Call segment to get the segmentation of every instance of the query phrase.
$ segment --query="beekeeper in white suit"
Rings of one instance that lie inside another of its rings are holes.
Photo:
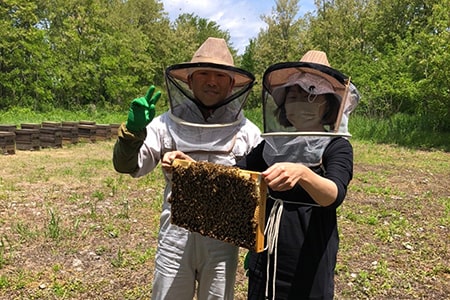
[[[208,38],[195,53],[190,62],[173,65],[166,69],[165,75],[170,106],[170,110],[155,118],[155,105],[161,95],[152,85],[146,96],[132,101],[127,121],[119,129],[119,136],[114,148],[113,161],[116,171],[129,174],[134,177],[144,176],[153,170],[161,160],[166,181],[156,257],[152,295],[152,299],[193,299],[195,293],[198,300],[215,299],[233,299],[235,280],[238,258],[238,247],[228,243],[213,239],[171,224],[171,208],[168,202],[171,192],[170,172],[168,167],[173,159],[187,154],[196,161],[207,161],[225,165],[234,165],[261,141],[260,132],[257,126],[244,117],[242,109],[246,99],[254,83],[254,77],[251,73],[235,67],[232,56],[224,39]]]

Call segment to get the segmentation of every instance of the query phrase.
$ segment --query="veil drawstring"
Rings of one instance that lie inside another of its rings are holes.
[[[271,255],[274,254],[273,280],[272,283],[272,299],[275,299],[276,283],[277,257],[278,236],[279,232],[279,225],[281,220],[283,209],[283,203],[285,202],[291,204],[304,205],[314,207],[320,207],[320,204],[298,202],[284,201],[280,199],[275,198],[269,195],[268,198],[274,200],[274,205],[273,205],[269,216],[267,222],[264,233],[267,242],[266,246],[264,250],[267,250],[267,259],[265,299],[268,299],[269,284],[270,260]]]
[[[277,246],[278,240],[279,226],[281,219],[283,208],[283,200],[273,198],[275,202],[271,210],[265,230],[264,234],[265,234],[267,240],[267,244],[265,250],[268,250],[267,257],[267,266],[266,285],[265,298],[268,299],[269,281],[270,257],[273,252],[274,254],[274,267],[273,272],[272,293],[272,297],[274,300],[275,296],[276,270],[277,270]]]

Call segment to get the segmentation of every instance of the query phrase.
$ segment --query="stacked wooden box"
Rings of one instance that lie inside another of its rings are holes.
[[[110,123],[111,129],[111,138],[115,139],[116,137],[117,139],[118,134],[118,130],[121,124],[119,123],[112,123],[111,125]]]
[[[80,121],[78,127],[78,133],[80,141],[86,141],[95,143],[96,141],[96,132],[97,126],[95,121]]]
[[[111,138],[111,126],[108,124],[97,124],[96,132],[96,136],[97,140],[110,140]]]
[[[40,130],[40,146],[43,148],[61,148],[62,146],[62,127],[61,122],[42,122]]]
[[[15,140],[16,135],[15,133],[16,129],[16,125],[12,125],[4,124],[0,126],[0,150],[1,154],[15,154],[16,147]]]
[[[40,129],[41,125],[37,123],[22,123],[19,129],[16,130],[16,146],[17,150],[40,150]]]
[[[15,132],[17,128],[16,125],[10,124],[0,124],[0,131],[9,132]]]
[[[63,144],[74,144],[78,143],[79,139],[78,129],[79,123],[74,121],[63,121],[62,124],[62,138]]]
[[[19,126],[21,126],[21,129],[38,129],[38,131],[41,127],[41,124],[39,123],[23,123]]]
[[[15,150],[39,150],[42,148],[60,148],[65,144],[75,144],[80,141],[91,142],[95,143],[98,140],[103,141],[117,138],[120,123],[102,124],[98,124],[94,121],[68,121],[58,122],[46,121],[41,123],[22,123],[18,129],[16,125],[6,124],[0,124],[0,153],[9,154],[15,154]]]

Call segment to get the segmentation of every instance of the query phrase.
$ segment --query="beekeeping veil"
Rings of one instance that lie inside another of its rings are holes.
[[[234,137],[244,121],[242,110],[248,95],[254,83],[255,78],[251,73],[235,67],[233,58],[224,39],[210,37],[197,49],[190,62],[173,65],[166,69],[165,76],[170,104],[169,116],[173,121],[169,126],[169,130],[175,142],[177,149],[185,152],[200,151],[231,151],[234,143]],[[197,99],[189,86],[190,75],[199,70],[211,70],[221,72],[229,75],[234,83],[232,90],[224,100],[216,105],[209,107]],[[200,109],[214,110],[213,114],[205,120]]]
[[[266,141],[264,152],[264,158],[269,165],[282,161],[299,162],[312,166],[320,164],[323,152],[332,138],[336,136],[350,137],[348,130],[348,119],[350,114],[354,109],[359,101],[359,94],[356,88],[345,75],[330,67],[326,54],[321,51],[310,50],[304,55],[299,62],[287,62],[274,64],[265,71],[263,78],[263,97],[264,137]],[[287,120],[284,106],[287,87],[298,85],[312,97],[319,95],[325,95],[328,106],[328,110],[322,119],[323,131],[299,131]]]

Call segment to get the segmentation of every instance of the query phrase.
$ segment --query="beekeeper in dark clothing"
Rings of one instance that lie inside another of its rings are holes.
[[[269,188],[269,195],[267,201],[266,250],[260,253],[250,252],[248,258],[248,273],[249,277],[248,298],[252,300],[273,299],[332,299],[334,295],[334,273],[339,243],[336,209],[342,204],[353,174],[353,150],[349,141],[348,122],[349,115],[359,101],[359,94],[354,86],[346,76],[331,67],[324,52],[312,50],[306,53],[299,62],[278,63],[269,67],[263,75],[263,85],[264,141],[237,164],[241,168],[261,172]]]

